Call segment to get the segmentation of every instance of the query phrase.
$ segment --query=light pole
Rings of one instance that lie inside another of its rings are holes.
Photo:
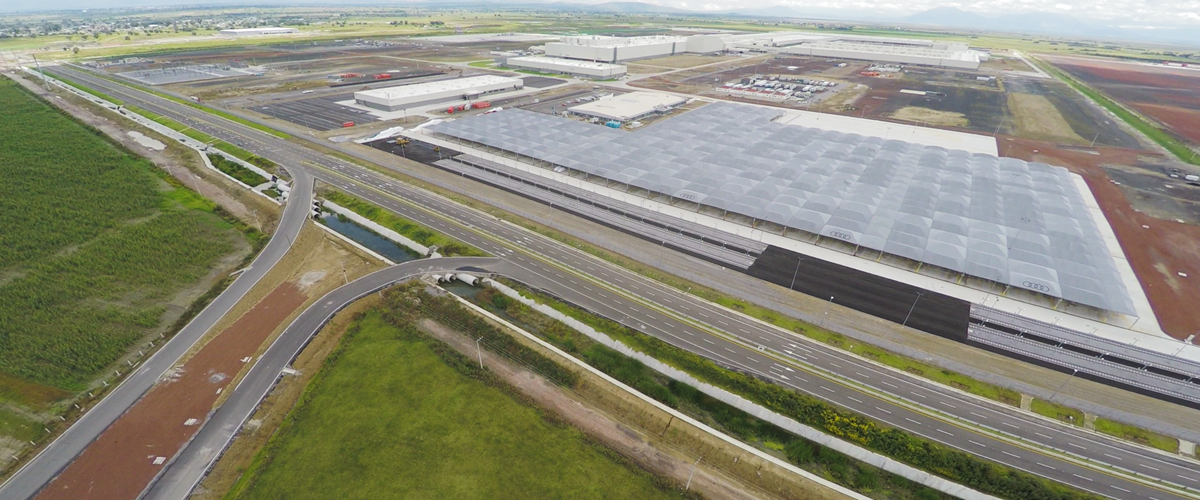
[[[798,260],[797,263],[791,283],[789,287],[789,289],[794,289],[794,284],[797,277],[799,268],[803,259],[801,259],[803,258],[798,256]]]
[[[906,327],[906,324],[919,300],[922,296],[924,292],[918,292],[917,297],[914,301],[913,305],[911,306],[909,311],[903,323],[901,328]]]
[[[827,317],[828,309],[834,299],[834,296],[831,296],[829,300],[823,313],[823,316],[819,324],[819,327],[823,327],[824,322]]]
[[[702,460],[701,456],[693,465],[689,474],[688,480],[685,486],[685,491],[688,491],[690,488],[690,484],[694,475],[695,470],[698,464]]]
[[[1073,369],[1071,376],[1062,383],[1047,400],[1052,402],[1053,399],[1077,373],[1079,369]]]

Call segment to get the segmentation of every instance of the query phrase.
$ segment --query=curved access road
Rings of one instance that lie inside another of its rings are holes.
[[[56,68],[72,78],[140,107],[177,120],[283,164],[302,165],[323,182],[497,256],[529,272],[512,277],[564,297],[578,305],[720,363],[769,377],[783,385],[850,409],[897,428],[980,457],[1111,498],[1195,499],[1200,480],[1194,462],[1032,416],[995,402],[985,401],[868,361],[819,342],[778,329],[631,272],[582,251],[352,163],[317,152],[247,126],[101,78],[69,68]],[[749,346],[763,346],[787,359],[767,358]],[[569,298],[564,290],[580,294]],[[408,172],[394,164],[387,167]]]
[[[420,275],[453,271],[464,268],[473,269],[485,268],[499,263],[500,259],[479,257],[425,259],[410,261],[369,274],[332,291],[307,308],[288,326],[255,363],[242,381],[235,387],[231,396],[206,422],[190,443],[170,462],[159,477],[141,497],[145,499],[169,498],[174,499],[187,498],[194,487],[224,451],[237,432],[275,385],[284,370],[333,315],[352,302],[395,283]]]
[[[0,500],[25,500],[31,498],[55,477],[106,429],[135,403],[209,330],[288,252],[305,222],[312,200],[314,179],[306,170],[292,167],[289,171],[293,176],[293,189],[278,226],[268,243],[245,271],[190,322],[150,357],[136,366],[136,370],[92,407],[62,434],[0,486]]]

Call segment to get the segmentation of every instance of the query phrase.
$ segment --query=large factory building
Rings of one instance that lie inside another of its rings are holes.
[[[523,88],[523,79],[490,75],[477,76],[355,92],[354,97],[357,104],[385,111],[395,111],[419,105],[463,99],[473,99],[483,95],[510,90],[517,90]]]

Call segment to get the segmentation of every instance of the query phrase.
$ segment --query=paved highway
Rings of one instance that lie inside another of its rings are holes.
[[[451,271],[464,267],[482,267],[497,264],[498,258],[441,258],[411,261],[387,268],[360,278],[327,294],[300,314],[254,364],[243,380],[235,387],[231,396],[206,422],[190,443],[170,462],[165,470],[144,495],[143,499],[185,499],[225,448],[282,375],[282,370],[290,364],[316,333],[337,312],[353,301],[397,282],[425,274]]]
[[[93,406],[77,421],[0,487],[0,499],[13,500],[30,498],[61,471],[110,425],[147,392],[159,379],[168,370],[270,270],[290,248],[305,221],[312,198],[313,176],[301,169],[292,169],[293,179],[292,199],[285,207],[279,226],[269,242],[246,270],[225,290],[154,354],[137,366],[136,371]]]
[[[770,326],[644,278],[568,246],[374,172],[316,152],[242,125],[70,69],[68,75],[125,101],[175,119],[285,165],[305,165],[320,180],[497,255],[528,271],[520,280],[549,291],[678,346],[697,352],[725,365],[763,374],[783,384],[854,410],[888,424],[971,453],[1111,498],[1188,498],[1185,493],[1167,486],[1155,487],[1075,463],[1034,449],[1055,449],[1114,472],[1119,470],[1193,489],[1200,485],[1194,462],[1027,415],[1009,407],[970,396],[854,357],[844,352]],[[769,358],[752,347],[761,345],[780,355],[780,359]]]

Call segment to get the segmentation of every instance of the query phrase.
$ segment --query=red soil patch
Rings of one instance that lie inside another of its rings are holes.
[[[1179,340],[1200,332],[1200,278],[1200,227],[1160,219],[1135,211],[1119,186],[1115,185],[1101,167],[1102,163],[1128,165],[1136,164],[1137,156],[1148,153],[1144,151],[1109,147],[1096,147],[1099,156],[1080,151],[1056,147],[1054,143],[1001,136],[1000,142],[1012,147],[1005,147],[1006,156],[1062,166],[1083,177],[1102,209],[1147,296],[1163,330]],[[1187,278],[1179,276],[1178,271],[1187,274]]]
[[[218,390],[226,389],[231,380],[246,364],[242,359],[253,355],[280,323],[305,302],[306,297],[294,284],[286,283],[277,288],[230,327],[207,344],[174,375],[164,379],[115,422],[52,482],[38,494],[37,500],[135,500],[164,465],[153,465],[155,457],[172,458],[198,430],[218,397]],[[197,424],[188,427],[184,421],[197,418]]]
[[[1196,143],[1200,143],[1200,110],[1195,110],[1176,107],[1145,103],[1136,103],[1131,106],[1145,114],[1167,125],[1174,131],[1185,138]]]

